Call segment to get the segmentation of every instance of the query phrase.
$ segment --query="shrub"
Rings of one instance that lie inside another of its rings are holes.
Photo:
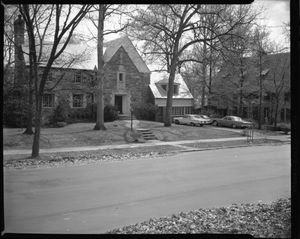
[[[137,119],[142,120],[147,120],[154,121],[155,119],[155,114],[156,114],[158,110],[158,106],[155,105],[150,103],[146,103],[142,104],[143,103],[133,104],[133,113]]]
[[[289,123],[281,123],[277,124],[276,130],[285,132],[286,134],[291,131],[291,124]]]
[[[65,122],[57,122],[56,125],[58,127],[63,127],[67,125],[67,123]]]
[[[9,85],[4,87],[3,94],[3,122],[6,126],[11,127],[26,127],[27,116],[28,100],[27,96],[26,91],[19,86],[15,87],[11,85]]]
[[[68,116],[71,109],[69,103],[69,102],[65,97],[59,96],[58,103],[54,110],[52,115],[50,119],[51,123],[55,125],[59,122],[66,122],[70,119],[69,118]]]
[[[119,118],[118,115],[118,107],[116,106],[110,105],[106,105],[104,108],[104,120],[105,122],[109,122],[117,120]]]

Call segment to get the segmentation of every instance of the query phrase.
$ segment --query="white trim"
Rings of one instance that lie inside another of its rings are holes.
[[[51,93],[43,93],[42,100],[42,108],[48,109],[46,108],[50,109],[55,108],[55,94]],[[44,101],[44,96],[46,95],[52,95],[52,106],[50,107],[46,107],[43,105]]]

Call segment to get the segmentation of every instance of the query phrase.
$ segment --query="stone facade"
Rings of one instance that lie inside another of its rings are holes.
[[[53,67],[46,83],[43,102],[43,112],[45,117],[50,114],[58,103],[60,98],[69,102],[70,110],[69,114],[71,118],[80,119],[84,120],[93,117],[95,110],[93,106],[97,103],[97,92],[96,94],[97,85],[95,71],[91,70],[65,69]],[[104,66],[105,73],[104,86],[104,105],[118,105],[120,115],[130,115],[130,110],[133,104],[150,102],[151,99],[149,86],[150,82],[150,73],[139,72],[139,71],[127,53],[122,45]],[[44,68],[40,67],[40,72],[41,74]],[[50,102],[52,97],[52,103]]]

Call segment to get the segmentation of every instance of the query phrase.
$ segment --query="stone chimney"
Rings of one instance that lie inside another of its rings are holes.
[[[25,24],[21,16],[22,15],[18,15],[18,19],[14,22],[14,32],[15,40],[15,44],[19,46],[20,45],[24,44],[24,38]]]
[[[14,22],[14,37],[15,45],[14,43],[15,57],[15,68],[14,73],[15,71],[14,78],[14,83],[16,84],[23,83],[25,79],[24,80],[25,72],[25,63],[23,51],[22,46],[24,44],[24,40],[25,24],[21,16],[22,15],[18,15],[18,19]]]

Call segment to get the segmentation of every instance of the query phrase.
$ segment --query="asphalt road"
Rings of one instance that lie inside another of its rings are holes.
[[[260,199],[264,204],[282,197],[290,197],[290,144],[280,146],[265,146],[192,152],[180,154],[176,156],[131,161],[104,163],[89,165],[27,170],[4,171],[4,198],[5,232],[22,233],[103,233],[109,230],[127,225],[184,211],[185,212],[196,209],[231,205],[233,203],[257,203]]]

